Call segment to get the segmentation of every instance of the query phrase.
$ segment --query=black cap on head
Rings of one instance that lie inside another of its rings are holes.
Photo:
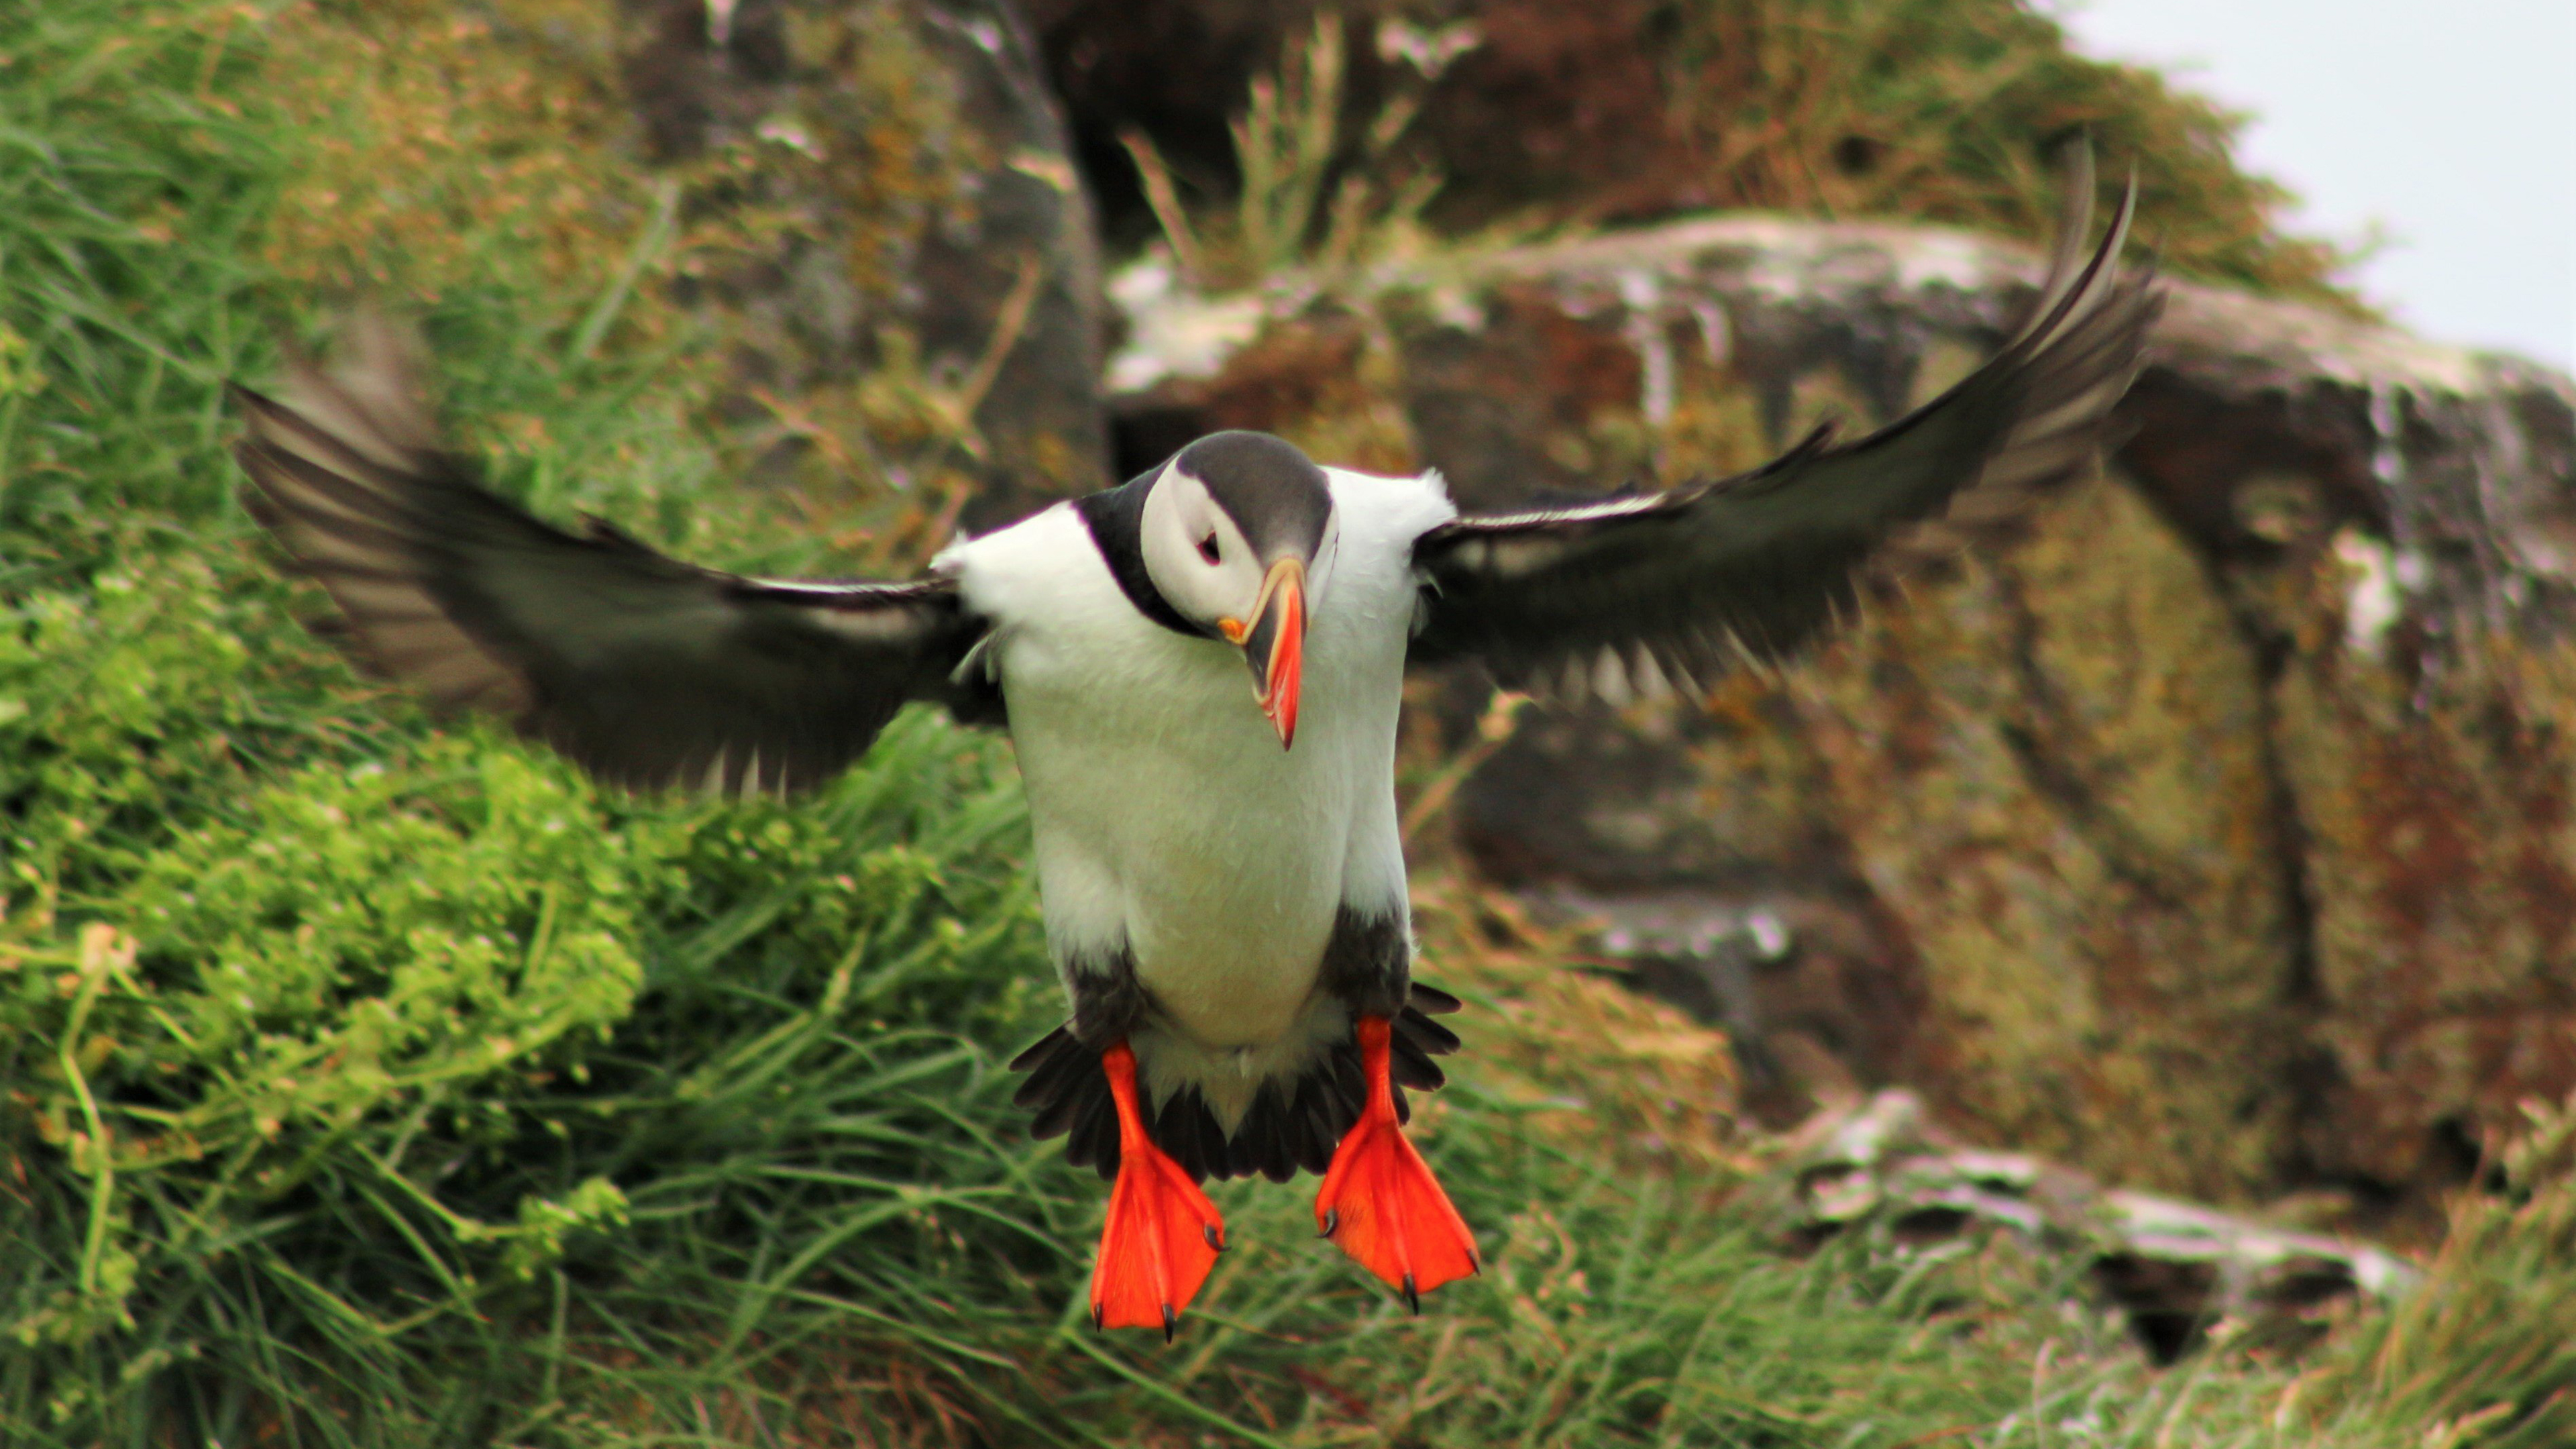
[[[1264,561],[1289,556],[1311,559],[1322,544],[1333,506],[1324,472],[1292,444],[1269,434],[1238,430],[1212,434],[1184,447],[1169,466],[1197,480]]]

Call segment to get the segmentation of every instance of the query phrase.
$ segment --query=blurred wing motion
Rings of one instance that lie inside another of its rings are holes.
[[[2119,261],[2136,196],[2133,182],[2098,249],[2084,256],[2094,183],[2088,150],[2077,148],[2053,260],[2031,317],[2000,354],[1937,399],[1851,447],[1829,447],[1829,428],[1754,473],[1668,491],[1561,508],[1458,518],[1421,538],[1414,559],[1426,581],[1424,617],[1408,658],[1417,665],[1480,656],[1504,685],[1602,692],[1615,700],[1630,688],[1711,680],[1739,660],[1776,661],[1797,650],[1854,600],[1859,568],[1943,554],[2017,516],[2033,495],[2082,471],[2095,460],[2109,412],[2127,390],[2161,301],[2145,275],[2122,276]]]
[[[728,795],[785,794],[813,786],[856,759],[906,700],[934,699],[973,719],[999,713],[991,688],[951,681],[981,632],[947,580],[801,583],[744,578],[681,564],[595,521],[581,538],[555,529],[479,486],[467,464],[443,449],[418,390],[405,341],[384,322],[361,318],[354,324],[350,362],[330,375],[293,364],[280,401],[237,388],[250,428],[236,453],[255,487],[246,497],[253,513],[339,604],[360,657],[444,707],[481,709],[504,717],[606,781],[633,788],[684,787]]]

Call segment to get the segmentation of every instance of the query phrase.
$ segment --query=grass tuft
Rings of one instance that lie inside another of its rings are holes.
[[[2353,258],[2330,243],[2284,232],[2287,189],[2237,168],[2231,147],[2246,119],[2143,68],[2078,56],[2059,25],[2021,0],[1707,0],[1668,8],[1610,0],[1610,11],[1495,12],[1489,45],[1454,56],[1435,39],[1476,40],[1473,20],[1432,33],[1388,19],[1354,22],[1329,9],[1254,82],[1232,131],[1235,166],[1225,186],[1188,191],[1142,133],[1124,136],[1155,218],[1186,282],[1203,293],[1246,289],[1293,270],[1330,280],[1356,263],[1527,239],[1545,230],[1663,219],[1676,211],[1755,209],[1831,218],[1888,217],[1935,221],[2024,238],[2047,236],[2058,208],[2056,144],[2082,130],[2103,160],[2099,209],[2111,210],[2136,167],[2141,240],[2171,272],[2368,313],[2337,278]],[[1351,49],[1372,35],[1418,58],[1376,68],[1375,111],[1356,101]],[[1639,34],[1654,36],[1641,63]]]

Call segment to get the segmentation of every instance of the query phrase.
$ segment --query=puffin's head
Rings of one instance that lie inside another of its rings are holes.
[[[1337,518],[1324,473],[1291,444],[1267,434],[1231,430],[1204,437],[1178,452],[1149,484],[1142,514],[1141,550],[1149,577],[1159,594],[1191,624],[1242,649],[1252,672],[1256,699],[1286,748],[1294,741],[1307,610],[1327,585],[1337,539]]]

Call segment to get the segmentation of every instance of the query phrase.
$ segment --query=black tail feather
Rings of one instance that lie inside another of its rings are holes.
[[[1156,1144],[1196,1180],[1258,1175],[1283,1183],[1302,1170],[1320,1175],[1328,1168],[1341,1139],[1357,1121],[1365,1098],[1365,1079],[1356,1041],[1341,1042],[1293,1082],[1273,1081],[1265,1086],[1229,1137],[1195,1088],[1186,1088],[1147,1113],[1146,1129]],[[1103,1179],[1115,1179],[1120,1157],[1116,1112],[1098,1051],[1081,1044],[1067,1024],[1050,1032],[1011,1060],[1011,1070],[1028,1074],[1013,1095],[1014,1105],[1032,1112],[1032,1137],[1068,1136],[1066,1159],[1072,1166],[1094,1166]],[[1449,1014],[1460,1009],[1459,998],[1416,982],[1391,1034],[1391,1073],[1399,1119],[1410,1120],[1406,1089],[1435,1090],[1446,1077],[1433,1058],[1458,1050],[1459,1036],[1425,1013]]]

